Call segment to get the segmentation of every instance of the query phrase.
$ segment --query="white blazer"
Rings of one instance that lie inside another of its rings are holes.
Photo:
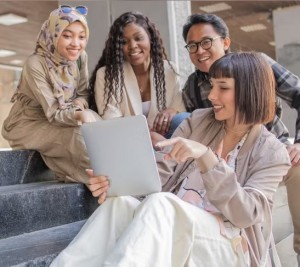
[[[112,102],[108,104],[108,108],[102,116],[103,119],[109,119],[117,117],[130,116],[143,114],[142,111],[142,101],[137,80],[131,65],[127,61],[124,64],[124,79],[125,89],[123,93],[123,99],[121,103],[117,104],[115,99],[113,96]],[[169,65],[167,61],[164,61],[164,65],[166,89],[166,107],[175,109],[179,112],[185,111],[182,95],[179,82],[179,75],[176,74]],[[96,103],[99,114],[102,114],[105,106],[106,98],[104,98],[104,83],[105,67],[101,67],[97,72],[95,87],[95,93]],[[151,101],[149,113],[147,117],[148,124],[151,128],[158,111],[156,101],[156,94],[154,82],[154,73],[153,66],[151,66],[150,71]],[[172,65],[176,71],[176,66],[172,63]]]

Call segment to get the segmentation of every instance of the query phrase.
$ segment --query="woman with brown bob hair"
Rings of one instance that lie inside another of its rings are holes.
[[[215,62],[210,69],[209,73],[214,79],[219,78],[233,78],[235,81],[235,103],[236,111],[235,115],[238,123],[250,124],[254,124],[258,123],[265,124],[273,120],[275,113],[275,84],[273,70],[267,65],[269,65],[259,54],[242,52],[244,53],[230,53],[219,61]]]
[[[209,95],[213,108],[196,110],[177,129],[171,139],[162,140],[155,145],[161,149],[156,155],[162,183],[163,190],[171,193],[157,193],[146,197],[142,202],[130,196],[111,198],[105,198],[109,185],[107,176],[92,177],[94,172],[90,171],[90,189],[102,204],[95,212],[71,244],[58,257],[51,266],[90,266],[111,266],[178,267],[189,266],[270,267],[273,263],[280,265],[272,235],[271,209],[273,196],[280,182],[290,167],[290,160],[284,145],[262,125],[274,117],[275,92],[273,75],[270,67],[258,53],[231,53],[215,61],[210,70],[212,89]]]

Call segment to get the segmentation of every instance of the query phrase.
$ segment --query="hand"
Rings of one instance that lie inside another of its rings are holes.
[[[300,143],[294,143],[296,144],[289,145],[287,146],[287,150],[289,154],[292,166],[295,167],[295,166],[299,166],[300,162]]]
[[[156,132],[162,135],[164,135],[168,132],[171,122],[173,118],[177,113],[178,112],[174,109],[170,108],[171,109],[166,109],[163,111],[157,114],[154,120],[153,124],[152,131]]]
[[[94,117],[93,113],[86,109],[87,110],[79,111],[75,111],[75,119],[82,122],[82,123],[95,122],[96,120],[95,115]]]
[[[78,99],[75,99],[72,101],[73,105],[78,106],[82,111],[86,109],[85,108],[82,102]]]
[[[156,147],[162,148],[168,146],[173,146],[171,150],[168,154],[165,155],[164,159],[167,160],[172,160],[172,159],[178,162],[178,163],[182,163],[186,161],[187,159],[192,158],[196,159],[201,157],[208,149],[209,148],[205,146],[198,142],[187,139],[186,139],[179,137],[174,137],[176,138],[167,139],[163,141],[157,142]]]
[[[98,203],[101,204],[106,200],[107,192],[107,191],[109,188],[109,181],[107,177],[105,176],[94,176],[93,171],[94,170],[88,169],[86,171],[90,177],[88,187],[94,197],[98,197]]]
[[[156,150],[160,150],[162,149],[160,148],[157,149],[156,144],[157,142],[161,141],[166,140],[166,138],[158,133],[151,131],[150,130],[150,134],[152,145],[155,149]]]

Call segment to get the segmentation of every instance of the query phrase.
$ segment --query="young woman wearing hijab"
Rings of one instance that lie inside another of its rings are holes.
[[[69,246],[55,259],[50,267],[109,266],[177,267],[190,266],[267,267],[280,265],[272,237],[271,209],[273,196],[279,184],[290,167],[290,160],[285,146],[272,134],[267,130],[263,124],[272,120],[275,113],[275,84],[271,67],[259,53],[231,53],[215,61],[210,69],[212,88],[208,97],[214,108],[200,109],[193,112],[190,117],[180,124],[171,139],[167,139],[155,144],[163,150],[157,153],[157,160],[164,191],[168,191],[173,193],[158,193],[148,196],[141,202],[132,197],[118,197],[106,199],[106,192],[109,186],[107,177],[103,176],[92,177],[91,171],[90,188],[103,204],[93,214]]]
[[[68,6],[60,6],[59,8],[51,12],[49,17],[44,23],[38,36],[36,47],[34,52],[25,62],[17,90],[12,98],[13,106],[3,125],[2,134],[13,149],[29,149],[39,151],[46,164],[55,174],[60,181],[78,181],[86,183],[88,178],[85,169],[89,167],[89,163],[84,142],[80,133],[80,125],[86,122],[95,121],[99,116],[93,111],[88,109],[88,85],[87,56],[85,50],[89,35],[89,31],[86,19],[87,7],[79,6],[75,8]]]
[[[91,95],[90,102],[91,108],[98,112],[103,119],[110,119],[116,117],[128,116],[140,114],[144,114],[147,118],[150,129],[164,135],[168,132],[172,119],[174,115],[185,110],[181,94],[179,82],[179,76],[176,72],[175,67],[167,58],[160,34],[153,23],[147,17],[140,13],[134,12],[127,12],[118,17],[112,25],[101,56],[92,74],[89,85]]]

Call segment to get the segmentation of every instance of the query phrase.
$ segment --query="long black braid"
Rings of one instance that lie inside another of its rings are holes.
[[[154,79],[157,101],[157,107],[159,111],[166,109],[166,92],[164,66],[164,59],[168,61],[171,68],[175,71],[169,61],[166,54],[159,31],[157,30],[155,26],[147,17],[140,13],[136,12],[126,12],[116,19],[110,29],[110,31],[100,58],[90,78],[89,85],[89,104],[90,108],[97,112],[98,112],[95,100],[95,84],[97,72],[101,67],[105,66],[104,97],[106,101],[103,113],[107,110],[108,105],[114,96],[118,104],[122,101],[124,88],[124,72],[123,68],[124,58],[122,47],[123,47],[123,31],[126,25],[130,23],[134,23],[144,28],[147,33],[148,33],[151,45],[150,54],[154,72]]]

